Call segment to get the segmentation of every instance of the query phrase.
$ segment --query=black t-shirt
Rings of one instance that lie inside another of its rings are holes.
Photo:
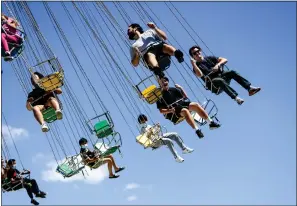
[[[204,75],[205,76],[209,74],[212,70],[213,67],[219,62],[219,58],[214,56],[206,56],[202,62],[196,62],[196,64],[199,68],[203,74],[204,76],[201,77],[203,81],[204,80],[205,81]],[[213,78],[217,76],[218,74],[217,72],[212,74],[211,73],[210,78]],[[194,72],[194,69],[193,70]]]
[[[167,105],[169,105],[179,100],[182,100],[184,98],[182,92],[182,90],[178,88],[171,87],[166,91],[167,90],[162,90],[162,98],[158,100],[156,104],[158,109],[164,109],[168,108]]]
[[[83,158],[85,159],[90,158],[94,158],[95,157],[95,153],[86,148],[81,148],[80,153],[81,153]]]
[[[33,106],[40,105],[44,105],[48,99],[48,98],[53,97],[54,97],[53,93],[47,94],[49,95],[44,96],[46,93],[46,91],[38,87],[34,88],[28,95],[28,99],[32,97],[34,99],[32,105]]]

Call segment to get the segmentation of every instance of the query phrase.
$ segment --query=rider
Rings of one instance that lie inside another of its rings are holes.
[[[56,89],[53,91],[49,91],[47,92],[38,86],[34,81],[33,77],[31,77],[31,82],[34,87],[33,91],[28,94],[28,98],[27,101],[26,106],[29,111],[33,110],[34,116],[41,126],[43,132],[48,132],[49,130],[48,126],[44,120],[42,113],[42,111],[49,107],[51,107],[56,110],[56,115],[59,120],[63,118],[63,115],[58,102],[53,93],[59,94],[63,93],[62,92],[61,88]],[[40,73],[35,71],[34,75],[37,80],[43,78],[44,76]]]
[[[109,155],[102,157],[101,156],[96,154],[96,151],[89,151],[87,143],[88,143],[87,139],[83,138],[82,137],[79,141],[79,144],[81,148],[80,151],[83,161],[85,161],[87,165],[91,167],[95,165],[97,161],[102,161],[103,164],[107,163],[108,165],[109,174],[109,178],[117,178],[120,176],[116,174],[113,174],[112,167],[113,167],[116,173],[117,173],[125,169],[125,167],[118,167],[116,164],[114,159],[112,155]]]
[[[23,188],[25,188],[29,197],[31,198],[31,203],[35,205],[39,205],[39,203],[33,198],[33,194],[35,194],[35,197],[39,197],[44,198],[46,197],[46,193],[40,190],[39,189],[38,185],[35,179],[31,179],[24,177],[23,177],[20,175],[30,174],[30,171],[27,170],[22,172],[16,169],[16,160],[14,159],[10,159],[7,164],[9,168],[7,172],[7,177],[10,182],[10,187],[14,189],[12,190],[17,190]]]
[[[142,27],[138,24],[134,23],[129,26],[127,34],[130,40],[135,40],[130,49],[131,58],[131,62],[134,67],[138,66],[141,55],[144,60],[149,67],[154,73],[160,77],[164,77],[164,73],[162,72],[157,60],[161,54],[166,54],[170,56],[175,56],[179,63],[181,63],[184,61],[183,54],[180,50],[178,50],[172,46],[162,41],[167,39],[165,32],[159,29],[154,23],[150,22],[147,24],[150,29],[145,32]]]
[[[261,88],[252,86],[250,82],[241,76],[240,74],[233,70],[227,71],[221,71],[221,67],[227,63],[227,59],[222,57],[208,56],[204,57],[201,52],[202,52],[201,48],[197,45],[189,48],[189,53],[191,57],[191,61],[195,75],[199,77],[206,82],[206,86],[211,92],[218,93],[218,89],[220,88],[240,105],[245,101],[240,98],[235,90],[229,85],[232,79],[233,79],[249,92],[249,97],[255,94],[261,90]],[[208,78],[205,77],[208,76]]]
[[[169,133],[164,133],[160,140],[156,142],[152,148],[154,149],[160,147],[158,146],[164,145],[168,146],[169,149],[173,155],[176,161],[180,163],[185,161],[184,160],[184,159],[178,155],[178,154],[174,148],[174,144],[173,142],[174,140],[183,151],[184,154],[193,152],[195,150],[186,146],[180,136],[175,132],[171,132]],[[152,131],[154,128],[146,123],[148,120],[147,116],[143,114],[140,114],[138,118],[138,122],[141,126],[141,133],[143,134],[152,132]]]
[[[8,17],[3,14],[1,14],[1,21],[2,25],[1,36],[1,45],[5,52],[4,55],[4,59],[7,60],[11,60],[12,58],[8,43],[13,43],[20,44],[22,41],[22,39],[18,32],[17,28],[19,25],[18,21],[10,17]]]

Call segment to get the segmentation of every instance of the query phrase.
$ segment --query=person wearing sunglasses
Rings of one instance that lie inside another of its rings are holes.
[[[223,91],[233,99],[240,105],[245,101],[237,95],[239,94],[229,85],[232,79],[234,80],[244,88],[248,91],[250,97],[251,96],[259,92],[262,88],[252,86],[250,82],[239,74],[239,73],[233,70],[225,71],[224,72],[223,67],[228,61],[226,58],[213,56],[202,56],[202,49],[197,44],[189,49],[189,53],[191,57],[191,63],[193,67],[193,71],[196,76],[201,78],[206,84],[206,88],[212,92],[218,94],[220,93],[220,90]]]

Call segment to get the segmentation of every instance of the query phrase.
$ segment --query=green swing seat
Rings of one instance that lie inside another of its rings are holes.
[[[55,110],[51,107],[47,109],[42,112],[44,119],[47,123],[49,123],[53,122],[57,120],[57,118]]]
[[[84,169],[84,166],[76,168],[74,168],[70,167],[68,163],[66,162],[62,164],[57,167],[56,171],[61,174],[65,177],[70,177],[77,174],[83,169]]]
[[[108,122],[107,120],[104,120],[99,122],[94,125],[94,129],[98,138],[104,138],[112,134],[113,133],[113,129],[112,128]]]

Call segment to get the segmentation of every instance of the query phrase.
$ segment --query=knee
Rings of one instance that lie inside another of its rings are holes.
[[[189,110],[185,108],[182,108],[181,113],[181,115],[185,116],[189,116],[190,114]]]
[[[35,179],[31,179],[31,181],[30,179],[31,183],[37,183]]]
[[[167,138],[162,138],[162,140],[166,145],[173,144],[172,140]]]
[[[49,97],[48,101],[49,100],[50,101],[54,101],[57,100],[53,97]]]
[[[234,70],[231,70],[230,69],[229,74],[234,75],[238,75],[238,72]]]
[[[36,112],[40,112],[40,108],[38,106],[34,106],[33,109],[34,114]]]
[[[4,38],[6,38],[6,34],[5,33],[1,33],[1,37]]]

